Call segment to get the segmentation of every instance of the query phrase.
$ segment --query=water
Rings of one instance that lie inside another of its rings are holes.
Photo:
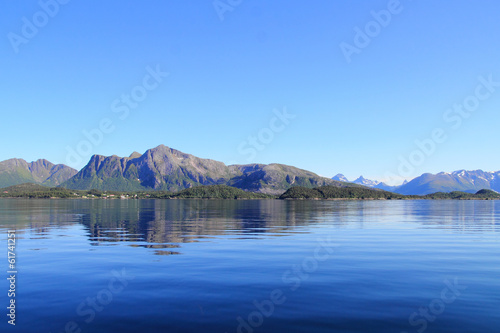
[[[500,328],[500,250],[499,201],[307,201],[129,200],[37,200],[1,199],[0,206],[1,269],[7,277],[7,230],[17,229],[16,327],[7,324],[8,284],[5,278],[0,283],[2,310],[1,332],[279,332],[497,332]]]

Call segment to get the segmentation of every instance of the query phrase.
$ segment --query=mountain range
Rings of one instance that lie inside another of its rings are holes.
[[[135,152],[128,157],[93,155],[87,165],[79,171],[62,164],[55,164],[43,159],[28,163],[22,159],[10,159],[0,163],[0,188],[25,183],[34,183],[52,187],[59,186],[76,190],[88,190],[92,189],[103,190],[126,191],[161,190],[174,192],[202,185],[226,185],[253,192],[268,194],[281,194],[293,186],[299,186],[310,188],[329,185],[339,187],[368,187],[408,195],[424,195],[437,192],[463,191],[471,194],[483,189],[489,189],[500,192],[500,171],[492,172],[459,170],[451,173],[442,172],[437,174],[426,173],[398,186],[391,186],[379,181],[367,179],[361,176],[351,182],[341,173],[330,179],[306,170],[283,164],[265,164],[227,165],[218,161],[201,158],[161,145],[142,154]]]
[[[482,189],[490,189],[500,193],[500,171],[492,172],[487,172],[480,170],[470,171],[460,170],[449,173],[443,172],[435,174],[426,173],[398,187],[395,192],[402,194],[427,194],[437,192],[441,192],[462,191],[470,193],[474,193]]]
[[[391,186],[382,182],[367,179],[362,176],[361,176],[351,182],[352,183],[368,187],[381,189],[387,191],[394,191],[399,187],[397,186]],[[331,179],[344,182],[349,182],[349,180],[342,174],[338,174]]]
[[[128,157],[94,155],[82,170],[61,185],[70,189],[86,190],[91,189],[123,191],[138,190],[157,190],[176,191],[201,185],[227,185],[249,191],[270,194],[280,194],[295,185],[310,187],[329,185],[344,187],[353,185],[340,182],[323,177],[311,172],[291,166],[280,164],[255,164],[226,166],[224,163],[208,159],[204,159],[161,145],[155,148],[147,150],[144,154],[134,153]]]
[[[74,169],[62,164],[58,164],[56,165],[44,159],[40,159],[29,163],[22,159],[10,159],[5,161],[0,162],[0,187],[6,187],[26,183],[35,183],[50,186],[58,186],[72,177],[78,172]]]
[[[406,195],[425,195],[437,192],[444,192],[461,191],[471,193],[475,193],[480,190],[485,189],[489,189],[500,193],[500,171],[492,172],[487,172],[480,170],[469,171],[463,170],[459,170],[451,173],[443,172],[437,174],[425,173],[409,181],[405,181],[402,185],[396,186],[391,186],[381,182],[366,179],[361,176],[352,182],[352,183],[393,192]],[[342,179],[342,181],[348,181],[346,177],[341,174],[338,174],[331,179],[337,180]]]

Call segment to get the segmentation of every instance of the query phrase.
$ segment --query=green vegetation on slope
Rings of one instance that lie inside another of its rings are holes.
[[[500,193],[497,192],[489,189],[482,189],[475,193],[475,196],[478,197],[496,198],[499,198],[500,200]]]
[[[172,195],[171,198],[201,198],[224,199],[260,199],[275,198],[275,196],[263,194],[261,193],[247,192],[237,188],[232,187],[225,185],[210,185],[208,186],[200,186],[187,189],[181,191]]]
[[[0,188],[26,183],[33,183],[51,186],[57,186],[77,173],[77,171],[67,166],[61,164],[56,165],[46,160],[40,159],[34,162],[29,163],[22,159],[11,159],[0,162]]]
[[[20,168],[18,169],[5,171],[0,174],[0,187],[4,187],[19,184],[30,182],[35,183],[35,181],[33,177],[29,172],[30,171],[26,170]]]
[[[500,193],[487,189],[482,189],[474,194],[460,191],[453,191],[448,193],[446,192],[438,192],[422,196],[422,198],[429,199],[455,199],[466,200],[481,199],[485,200],[500,199]]]

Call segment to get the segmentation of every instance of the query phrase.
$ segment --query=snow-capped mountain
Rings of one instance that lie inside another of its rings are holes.
[[[351,182],[353,183],[369,187],[376,188],[407,195],[424,195],[439,192],[443,192],[462,191],[471,193],[475,193],[480,190],[484,189],[488,189],[500,192],[500,171],[487,172],[482,170],[475,170],[471,171],[463,170],[459,170],[450,173],[446,172],[441,172],[436,174],[426,173],[409,181],[405,180],[403,184],[399,186],[391,186],[379,181],[367,179],[362,176]],[[341,174],[338,174],[331,179],[342,181],[348,181],[346,177]]]
[[[391,186],[381,182],[367,179],[362,176],[361,176],[352,182],[353,183],[369,187],[381,189],[389,191],[393,191],[399,186]],[[332,176],[332,180],[340,181],[345,182],[349,182],[349,181],[344,175],[340,173],[333,177]]]
[[[388,191],[390,191],[394,192],[398,187],[399,186],[391,186],[379,181],[367,179],[362,176],[360,176],[360,177],[353,181],[353,183],[358,184],[369,187],[376,188]]]
[[[340,174],[338,174],[333,177],[332,176],[332,180],[340,181],[345,182],[349,182],[347,178],[342,174],[338,173]]]
[[[380,183],[381,182],[377,181],[366,179],[362,176],[361,176],[354,180],[353,183],[370,187],[374,187],[380,184]]]
[[[490,189],[499,192],[500,190],[500,171],[492,172],[487,172],[480,170],[469,171],[463,170],[459,170],[451,173],[443,172],[435,174],[426,173],[397,188],[395,192],[403,194],[413,194],[422,195],[437,192],[466,191],[465,192],[474,193],[482,189]]]

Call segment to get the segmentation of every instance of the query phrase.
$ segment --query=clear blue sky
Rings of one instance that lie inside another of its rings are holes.
[[[45,14],[38,1],[3,1],[0,13],[0,87],[2,99],[2,120],[0,160],[16,157],[30,161],[45,158],[55,163],[67,163],[68,147],[74,149],[86,138],[81,132],[95,130],[103,119],[110,119],[113,130],[91,145],[92,154],[127,156],[163,144],[194,155],[230,163],[275,162],[297,166],[329,177],[342,172],[351,180],[362,174],[367,178],[383,179],[388,171],[398,175],[399,156],[407,158],[417,149],[415,140],[429,139],[434,128],[442,128],[447,136],[446,142],[436,144],[436,150],[413,167],[409,179],[422,173],[469,169],[500,170],[498,125],[500,118],[500,87],[496,87],[463,122],[442,119],[446,110],[474,95],[482,77],[500,81],[500,1],[462,1],[400,0],[399,8],[387,1],[292,1],[232,0],[233,6],[224,0],[218,14],[211,0],[175,1],[70,1],[56,10],[53,5],[46,6],[51,15]],[[158,85],[150,78],[147,82],[152,90],[124,117],[121,96],[134,92],[140,97],[144,77],[157,67],[170,74]],[[355,47],[356,28],[370,29],[369,45],[360,44],[348,63],[341,47],[343,42]],[[372,11],[379,12],[389,7],[394,10],[388,22],[373,24]],[[285,109],[296,117],[283,123],[273,120],[276,111]],[[264,142],[258,141],[260,150],[252,148],[248,137],[260,135]],[[71,165],[80,169],[91,156],[83,154],[81,162]],[[39,26],[35,34],[28,26],[35,23]],[[480,86],[483,98],[487,90]]]

